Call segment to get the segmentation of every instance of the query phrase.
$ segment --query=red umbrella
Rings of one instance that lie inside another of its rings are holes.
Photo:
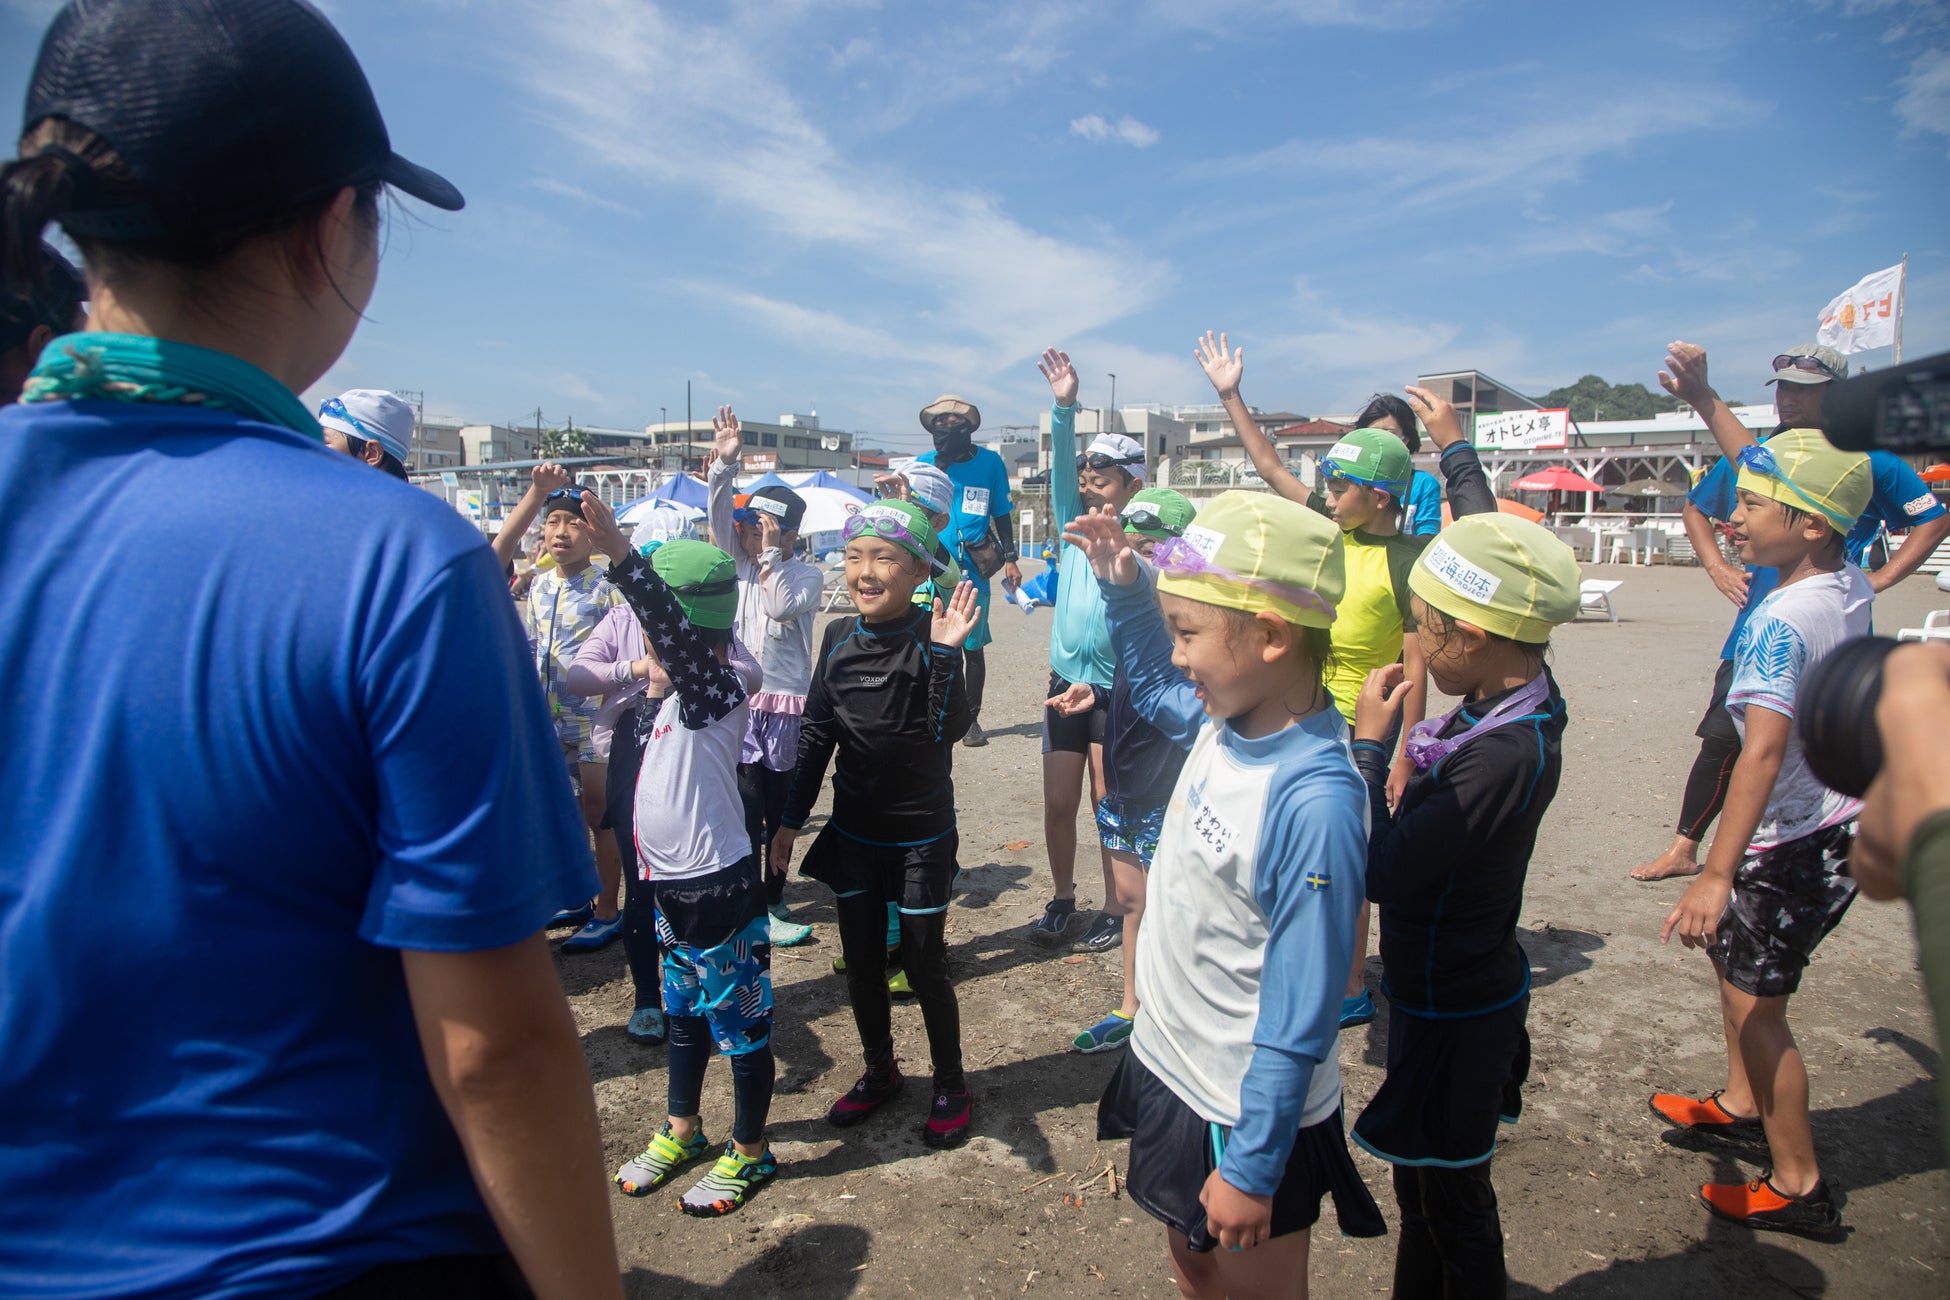
[[[1920,476],[1925,483],[1938,483],[1950,481],[1950,463],[1938,463],[1930,466],[1923,471]]]
[[[1605,487],[1584,477],[1568,467],[1553,466],[1518,479],[1510,487],[1518,491],[1563,491],[1601,493],[1607,491]]]

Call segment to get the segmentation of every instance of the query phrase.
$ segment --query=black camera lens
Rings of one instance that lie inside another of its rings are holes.
[[[1882,742],[1874,715],[1881,692],[1884,661],[1899,643],[1888,637],[1870,636],[1846,641],[1808,671],[1799,689],[1796,704],[1796,727],[1811,771],[1826,786],[1846,796],[1861,798],[1878,774],[1883,760]]]

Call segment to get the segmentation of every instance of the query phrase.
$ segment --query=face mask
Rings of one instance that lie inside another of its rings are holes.
[[[933,432],[931,436],[939,456],[946,458],[952,461],[960,459],[972,451],[972,432],[965,429]]]

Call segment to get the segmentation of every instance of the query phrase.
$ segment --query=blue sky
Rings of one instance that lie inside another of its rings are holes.
[[[1113,371],[1120,403],[1206,401],[1211,391],[1189,356],[1197,332],[1222,327],[1247,348],[1246,397],[1264,408],[1340,412],[1423,371],[1476,367],[1533,394],[1588,373],[1650,383],[1669,338],[1706,343],[1728,396],[1760,398],[1769,356],[1812,335],[1818,308],[1862,275],[1911,254],[1906,352],[1950,348],[1950,7],[1938,0],[1647,0],[1636,5],[1373,0],[934,4],[791,0],[703,5],[613,0],[334,0],[324,6],[363,60],[400,152],[453,178],[470,202],[458,215],[414,208],[394,220],[371,318],[321,387],[423,388],[431,413],[633,426],[681,411],[688,379],[701,415],[723,400],[756,419],[807,409],[890,448],[921,445],[915,410],[944,389],[969,395],[992,425],[1033,421],[1048,397],[1032,362],[1044,343],[1064,344],[1079,363],[1086,405],[1104,403]],[[0,94],[19,104],[49,2],[0,0]]]

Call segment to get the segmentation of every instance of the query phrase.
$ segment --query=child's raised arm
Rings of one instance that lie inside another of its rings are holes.
[[[1662,388],[1689,404],[1704,420],[1727,459],[1737,461],[1742,448],[1757,445],[1758,439],[1738,419],[1708,382],[1707,355],[1703,347],[1676,340],[1668,346],[1665,367],[1658,375]]]
[[[597,549],[609,554],[612,560],[607,579],[621,592],[643,625],[646,640],[661,661],[680,704],[681,721],[687,730],[701,730],[733,711],[747,696],[735,669],[719,659],[713,647],[693,628],[671,590],[646,559],[632,549],[616,523],[613,512],[592,491],[582,493],[583,512]]]
[[[1083,550],[1104,594],[1109,631],[1117,662],[1130,681],[1132,702],[1138,713],[1181,748],[1190,748],[1205,718],[1195,689],[1173,663],[1170,637],[1142,571],[1114,511],[1107,507],[1102,512],[1081,514],[1064,529],[1062,540]]]
[[[1240,397],[1239,386],[1243,373],[1243,348],[1231,350],[1223,331],[1216,340],[1209,330],[1199,342],[1194,354],[1216,391],[1233,427],[1259,476],[1281,496],[1304,505],[1312,495],[1312,490],[1286,467]]]
[[[504,519],[503,526],[493,539],[492,546],[497,558],[504,567],[514,562],[519,556],[522,541],[548,495],[566,486],[571,481],[568,471],[553,462],[532,467],[531,484],[515,507]]]
[[[1458,519],[1471,514],[1493,513],[1497,510],[1496,499],[1476,450],[1464,437],[1459,416],[1453,404],[1427,389],[1411,385],[1405,388],[1409,405],[1426,428],[1441,454],[1439,461],[1445,480],[1453,518]]]

